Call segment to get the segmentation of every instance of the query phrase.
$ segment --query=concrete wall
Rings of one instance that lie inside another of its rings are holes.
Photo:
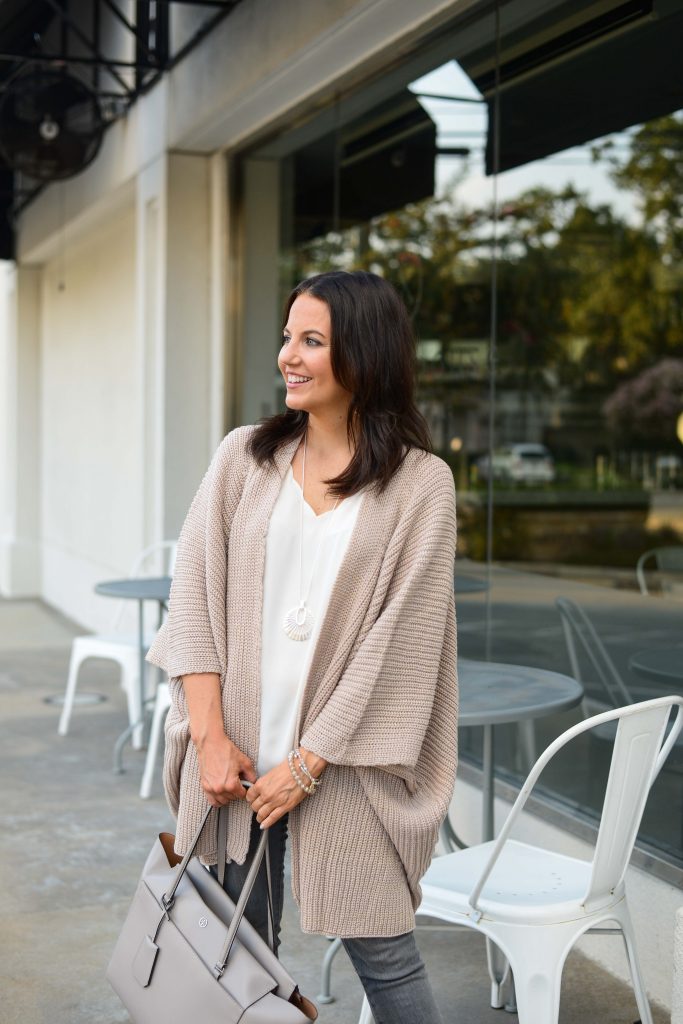
[[[41,490],[40,467],[40,328],[40,272],[32,268],[18,268],[11,264],[4,264],[0,278],[3,295],[0,305],[0,591],[18,597],[36,594],[40,590],[39,503]]]
[[[92,598],[96,581],[124,574],[141,546],[141,396],[135,324],[135,223],[131,206],[87,237],[69,245],[43,268],[41,286],[41,482],[42,596],[75,620],[94,627],[107,625],[113,609],[111,602]]]

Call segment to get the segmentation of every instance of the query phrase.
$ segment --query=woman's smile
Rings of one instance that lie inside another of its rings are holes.
[[[287,373],[286,382],[288,388],[298,388],[310,382],[312,378],[307,376],[294,374],[295,373]]]

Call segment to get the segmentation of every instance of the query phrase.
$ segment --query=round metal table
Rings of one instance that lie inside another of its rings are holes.
[[[568,710],[578,705],[583,697],[583,686],[571,677],[542,668],[491,662],[483,662],[460,658],[458,662],[459,699],[459,728],[483,726],[483,761],[482,824],[483,842],[494,838],[494,726],[501,724],[520,723]]]
[[[95,587],[95,591],[98,595],[121,599],[138,601],[138,637],[140,665],[139,671],[140,705],[144,708],[145,693],[144,688],[145,670],[144,607],[145,601],[153,600],[159,603],[159,626],[162,622],[163,611],[168,602],[172,579],[168,576],[158,577],[130,578],[100,582]],[[114,750],[114,771],[118,773],[122,772],[122,753],[125,745],[138,723],[132,723],[117,739]]]
[[[646,649],[633,654],[629,660],[629,668],[636,674],[651,681],[668,684],[683,684],[683,646]]]

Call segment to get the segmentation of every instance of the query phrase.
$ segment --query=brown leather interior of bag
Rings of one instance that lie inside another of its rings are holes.
[[[309,1020],[314,1021],[318,1019],[318,1013],[317,1009],[313,1003],[299,992],[296,988],[290,997],[289,1001],[297,1007]]]
[[[161,843],[168,860],[169,866],[173,867],[176,866],[182,862],[182,857],[175,853],[174,848],[175,836],[169,833],[159,833],[159,839]]]

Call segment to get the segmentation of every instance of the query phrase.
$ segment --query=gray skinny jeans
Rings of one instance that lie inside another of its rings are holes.
[[[436,1002],[412,931],[398,936],[341,939],[366,993],[376,1024],[444,1024]],[[269,829],[269,847],[272,881],[275,942],[276,952],[278,947],[284,898],[284,863],[287,835],[287,821],[286,816]],[[263,863],[245,910],[245,915],[267,943],[268,935],[267,882]],[[235,903],[238,899],[261,833],[254,815],[249,852],[244,864],[229,863],[226,867],[224,889]]]

